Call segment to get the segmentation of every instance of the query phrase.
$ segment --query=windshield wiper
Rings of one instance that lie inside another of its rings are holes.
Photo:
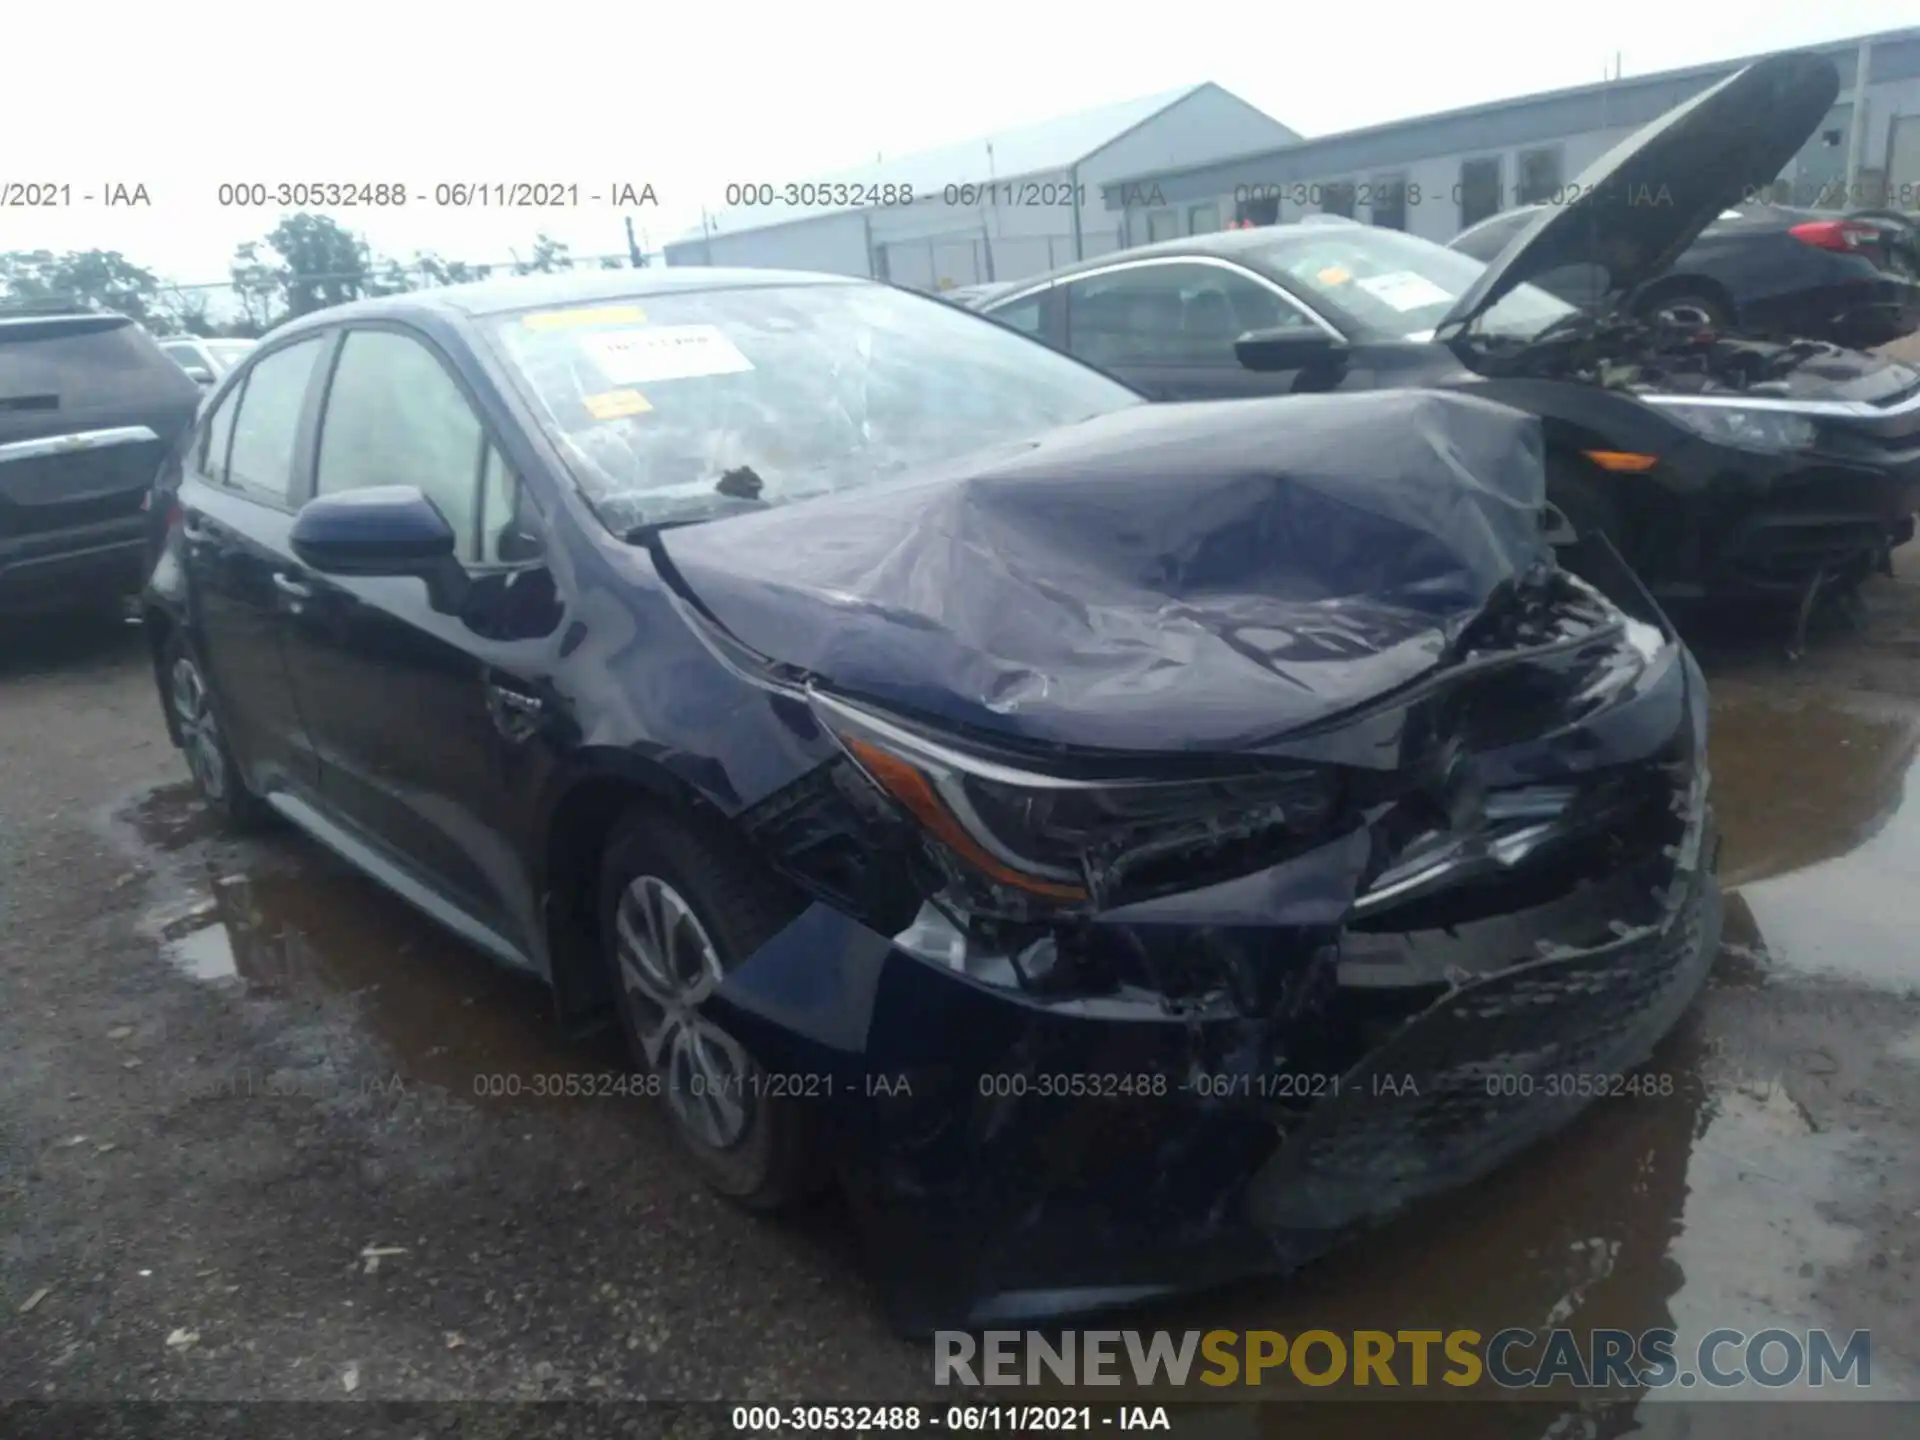
[[[710,514],[695,513],[671,516],[642,522],[621,532],[622,541],[629,544],[640,544],[650,540],[655,535],[668,529],[701,523],[717,516]]]
[[[620,532],[624,541],[631,544],[642,543],[663,530],[735,515],[748,511],[770,508],[761,498],[766,483],[750,466],[742,465],[723,472],[713,485],[714,492],[733,504],[701,508],[683,507],[654,519],[641,522]]]

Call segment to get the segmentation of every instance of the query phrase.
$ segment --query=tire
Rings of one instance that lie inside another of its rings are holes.
[[[272,812],[247,786],[225,738],[202,663],[177,630],[168,636],[161,651],[161,697],[196,787],[206,805],[229,827],[239,830],[253,830],[265,824]]]
[[[826,1175],[820,1098],[771,1092],[760,1063],[711,1016],[703,1004],[722,977],[778,932],[797,913],[790,892],[707,826],[667,810],[649,808],[633,812],[617,825],[602,858],[599,892],[600,936],[623,1033],[636,1068],[660,1081],[660,1100],[679,1142],[712,1188],[749,1209],[772,1212],[819,1190]]]
[[[1677,323],[1684,321],[1708,329],[1723,329],[1731,325],[1733,317],[1724,299],[1705,291],[1678,289],[1650,297],[1641,304],[1640,311],[1643,318],[1651,320],[1665,316]]]

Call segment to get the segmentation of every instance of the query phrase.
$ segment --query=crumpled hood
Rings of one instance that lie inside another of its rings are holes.
[[[1145,752],[1243,748],[1359,703],[1421,675],[1502,583],[1548,557],[1538,521],[1544,483],[1539,422],[1507,407],[1456,394],[1401,392],[1132,407],[907,480],[664,532],[657,539],[681,587],[738,640],[764,656],[804,669],[833,690],[927,718],[1037,741]]]
[[[1723,211],[1774,181],[1831,109],[1841,84],[1833,62],[1812,52],[1782,52],[1748,66],[1642,127],[1593,164],[1567,190],[1571,200],[1549,206],[1506,245],[1435,330],[1441,339],[1452,338],[1514,288],[1564,266],[1596,265],[1608,272],[1611,293],[1626,294],[1666,270]]]

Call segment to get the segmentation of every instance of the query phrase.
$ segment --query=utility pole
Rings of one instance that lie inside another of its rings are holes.
[[[1846,167],[1844,179],[1845,190],[1840,209],[1850,209],[1862,204],[1859,187],[1859,176],[1864,155],[1867,113],[1867,92],[1870,69],[1872,44],[1870,40],[1862,40],[1857,49],[1855,78],[1853,86]]]
[[[624,225],[630,262],[634,268],[643,268],[648,263],[645,254],[636,239],[633,218],[629,215],[624,217]]]

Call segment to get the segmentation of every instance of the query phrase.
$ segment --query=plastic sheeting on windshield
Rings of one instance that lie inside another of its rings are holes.
[[[1401,391],[1131,408],[891,484],[667,532],[658,540],[686,588],[733,636],[764,655],[804,669],[830,687],[895,709],[1024,739],[1112,749],[1166,751],[1246,747],[1362,702],[1427,672],[1499,587],[1547,559],[1539,518],[1544,483],[1539,422],[1505,407],[1463,396]]]

